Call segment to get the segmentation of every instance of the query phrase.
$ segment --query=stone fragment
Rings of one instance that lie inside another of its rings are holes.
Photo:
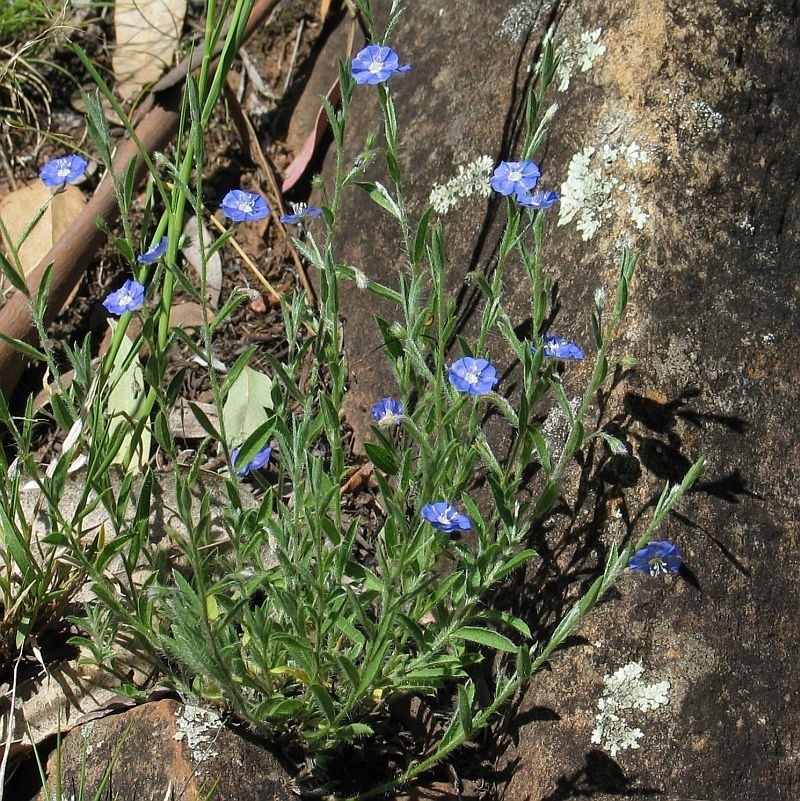
[[[291,790],[291,779],[275,756],[264,748],[226,728],[215,713],[167,699],[136,707],[123,713],[96,720],[74,729],[63,738],[61,745],[61,787],[65,798],[84,780],[85,798],[93,798],[105,777],[107,797],[120,801],[163,801],[167,799],[193,799],[210,798],[241,801],[294,801],[296,797]],[[56,755],[54,751],[47,762],[47,775],[50,798],[55,797],[57,776]],[[48,797],[42,790],[36,801],[46,801]],[[85,759],[85,778],[80,774]]]

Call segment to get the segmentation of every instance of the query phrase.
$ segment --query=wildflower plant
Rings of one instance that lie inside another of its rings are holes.
[[[207,310],[204,264],[236,237],[237,227],[266,218],[271,206],[261,195],[232,188],[219,206],[231,224],[212,246],[199,237],[202,268],[199,287],[177,267],[178,246],[190,210],[202,226],[206,172],[203,135],[220,98],[225,74],[238,52],[252,2],[233,3],[229,25],[209,14],[199,76],[187,78],[181,131],[172,156],[140,154],[149,171],[147,239],[133,233],[133,178],[112,171],[109,135],[99,97],[85,96],[93,144],[114,182],[124,233],[115,242],[135,277],[105,300],[108,313],[119,316],[108,351],[95,366],[88,343],[66,347],[75,380],[67,386],[42,324],[44,291],[28,298],[42,337],[38,346],[16,343],[28,356],[45,362],[56,380],[49,413],[68,438],[50,475],[41,475],[30,452],[33,408],[17,419],[2,402],[0,413],[18,450],[16,465],[1,464],[12,483],[0,486],[0,510],[16,537],[4,543],[3,607],[11,610],[29,587],[52,583],[56,568],[46,573],[14,494],[23,476],[37,484],[49,522],[48,556],[70,578],[64,599],[88,576],[96,603],[90,613],[73,618],[98,664],[119,676],[123,691],[141,695],[116,664],[115,652],[126,647],[149,660],[160,683],[220,709],[262,734],[322,759],[330,750],[373,734],[396,697],[450,690],[455,700],[449,721],[431,748],[415,752],[397,780],[404,781],[442,760],[485,725],[553,653],[655,533],[703,468],[695,463],[680,484],[665,489],[643,534],[613,546],[601,573],[544,641],[535,640],[527,620],[491,604],[496,589],[537,557],[530,537],[557,500],[567,466],[594,440],[619,441],[589,422],[589,412],[614,370],[612,338],[625,310],[636,258],[624,251],[612,309],[599,293],[592,314],[593,353],[545,332],[552,286],[540,259],[552,194],[533,195],[541,170],[533,159],[550,120],[538,112],[558,64],[547,43],[536,84],[529,94],[520,153],[505,154],[490,182],[504,208],[505,223],[493,272],[473,276],[482,298],[474,330],[461,336],[446,288],[445,230],[431,206],[413,220],[405,202],[405,180],[398,155],[403,136],[388,79],[412,70],[385,41],[401,17],[399,3],[393,1],[387,30],[377,30],[369,0],[355,0],[372,42],[339,70],[341,107],[326,105],[335,147],[334,177],[321,188],[321,203],[285,217],[286,224],[317,218],[294,244],[319,276],[318,304],[312,307],[301,293],[279,297],[288,347],[281,359],[266,352],[272,388],[253,401],[260,422],[234,434],[224,410],[255,354],[247,347],[223,376],[213,368],[215,336],[249,296],[236,291],[214,317]],[[372,406],[372,439],[365,444],[384,517],[370,536],[370,558],[359,559],[356,544],[364,535],[343,491],[353,461],[344,443],[340,411],[347,389],[340,315],[340,285],[348,280],[391,306],[394,319],[375,318],[395,384]],[[342,207],[365,200],[376,203],[396,227],[406,265],[392,287],[335,258]],[[170,348],[178,342],[207,367],[216,418],[190,404],[207,437],[188,467],[167,424],[181,386],[167,371]],[[373,158],[345,160],[350,112],[365,91],[377,93],[383,117],[383,141],[365,143]],[[150,530],[156,472],[150,450],[172,466],[175,520],[166,550]],[[505,309],[504,276],[510,264],[521,265],[530,285],[532,336],[523,339]],[[198,340],[170,324],[169,309],[178,286],[205,310]],[[570,426],[563,448],[551,453],[537,419],[547,405],[560,407]],[[558,372],[583,357],[593,362],[587,385],[575,404],[567,398]],[[219,494],[194,492],[207,451],[220,455]],[[473,673],[489,651],[500,656],[486,698],[477,699]],[[133,373],[140,390],[136,407],[119,412],[111,403],[116,388]],[[59,507],[74,464],[81,463],[80,497],[72,516]],[[130,122],[88,57],[75,48],[102,95],[129,128]],[[490,413],[500,418],[511,445],[497,453],[482,425]],[[16,647],[23,647],[35,633],[29,610],[13,620]],[[508,398],[501,377],[510,366],[518,372],[518,395]],[[143,323],[131,342],[126,337],[132,310]],[[475,500],[476,477],[484,483],[492,502]],[[102,525],[89,525],[90,513],[101,506],[107,514]],[[13,282],[20,275],[11,260],[3,266]],[[522,500],[533,471],[534,499]],[[155,243],[137,258],[142,241]]]

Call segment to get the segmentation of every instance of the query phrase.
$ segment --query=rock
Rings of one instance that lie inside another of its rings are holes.
[[[497,766],[508,801],[615,795],[746,799],[795,798],[800,780],[800,707],[796,682],[798,651],[798,467],[800,460],[796,387],[800,381],[798,307],[800,133],[796,4],[759,2],[631,3],[617,0],[500,4],[466,0],[419,0],[407,9],[389,42],[414,70],[390,79],[401,128],[401,153],[411,214],[420,215],[434,186],[446,183],[483,154],[495,162],[518,156],[526,84],[548,27],[564,58],[550,99],[560,104],[541,153],[542,185],[559,189],[563,202],[549,216],[544,263],[558,283],[554,330],[586,345],[590,342],[589,312],[596,287],[612,290],[622,244],[642,254],[617,352],[636,359],[636,368],[623,374],[606,410],[633,448],[625,470],[588,474],[589,497],[567,484],[565,513],[551,518],[532,543],[542,555],[517,597],[538,637],[552,628],[615,539],[643,531],[648,511],[666,481],[678,480],[691,460],[705,453],[709,465],[697,488],[661,532],[682,547],[689,567],[681,576],[661,580],[625,575],[616,601],[604,605],[585,622],[578,638],[532,680]],[[358,437],[369,438],[369,407],[393,389],[372,314],[393,314],[351,285],[343,287],[345,346],[352,377],[346,414]],[[464,277],[492,265],[504,214],[502,203],[475,195],[443,214],[451,289],[468,335],[474,295]],[[343,214],[339,259],[392,286],[403,265],[396,234],[386,214],[353,193]],[[357,87],[347,158],[354,159],[368,133],[381,130],[373,91]],[[601,699],[639,738],[619,726],[618,740],[592,741]],[[530,301],[518,275],[507,275],[507,306],[515,323],[525,323]],[[666,701],[644,711],[612,697],[615,681],[631,697],[651,693]],[[566,375],[567,391],[579,389],[591,365],[583,364]],[[501,343],[492,343],[492,358],[505,359]],[[369,178],[385,180],[376,167]]]
[[[74,729],[63,738],[61,746],[61,785],[66,797],[81,783],[82,762],[85,758],[85,797],[93,798],[109,772],[105,793],[119,801],[162,801],[173,798],[211,798],[242,801],[262,801],[266,798],[287,801],[296,798],[290,789],[291,780],[278,761],[269,751],[226,728],[214,713],[168,699],[133,708],[129,711],[100,719]],[[57,773],[56,752],[52,753],[47,765],[49,796],[43,792],[37,797],[42,801],[53,795]]]

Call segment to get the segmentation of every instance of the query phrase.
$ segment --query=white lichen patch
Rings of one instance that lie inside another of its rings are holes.
[[[571,419],[560,406],[556,405],[550,411],[542,424],[541,433],[554,460],[559,459],[567,442],[572,426]],[[572,397],[569,401],[571,416],[573,420],[580,405],[581,397]]]
[[[696,128],[703,129],[714,132],[718,131],[724,122],[724,118],[722,114],[711,107],[706,101],[699,99],[694,99],[690,105],[690,111],[694,118]]]
[[[615,146],[606,143],[602,148],[588,147],[573,155],[568,168],[567,180],[561,184],[561,199],[558,224],[565,225],[575,220],[584,241],[591,240],[604,223],[622,216],[625,211],[637,230],[643,229],[649,218],[636,189],[633,174],[636,168],[650,161],[650,155],[635,141]],[[619,171],[627,172],[628,176],[619,177]]]
[[[219,716],[213,711],[187,704],[176,711],[177,724],[179,731],[174,735],[174,739],[185,740],[194,760],[198,762],[219,755],[212,748],[213,743],[221,730],[223,724]]]
[[[535,4],[530,0],[524,0],[511,8],[506,14],[498,30],[498,34],[512,43],[516,43],[520,41],[525,33],[533,26],[536,15],[536,11]]]
[[[485,198],[490,196],[490,187],[489,180],[494,164],[492,156],[484,155],[467,164],[458,165],[458,173],[444,184],[435,184],[430,192],[429,201],[438,214],[444,215],[462,199],[477,195]]]
[[[598,701],[598,713],[595,717],[596,725],[592,733],[591,742],[599,745],[613,757],[622,750],[639,748],[639,741],[643,736],[642,730],[631,723],[623,713],[628,710],[635,710],[641,713],[651,712],[668,703],[669,699],[670,683],[665,681],[649,684],[642,680],[644,668],[639,662],[630,662],[611,675],[604,677],[605,688],[601,697]]]
[[[593,66],[595,61],[606,52],[606,46],[600,43],[603,28],[599,28],[582,33],[577,43],[571,44],[569,40],[565,40],[559,47],[557,52],[560,58],[556,76],[559,80],[558,91],[565,91],[569,87],[572,75],[577,68],[583,73],[589,71]]]

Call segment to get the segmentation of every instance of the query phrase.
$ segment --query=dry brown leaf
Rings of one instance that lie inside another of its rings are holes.
[[[320,106],[315,119],[314,127],[307,137],[300,151],[286,169],[281,189],[286,192],[299,181],[314,157],[318,146],[322,140],[329,126],[328,118],[324,108]],[[326,98],[334,108],[339,104],[341,98],[338,77],[327,93]]]
[[[355,493],[368,486],[374,473],[374,467],[373,463],[369,461],[359,467],[352,470],[346,477],[340,488],[340,495],[351,494]]]
[[[184,330],[195,329],[205,324],[202,307],[194,302],[189,301],[176,304],[170,310],[169,324],[171,328],[180,328]],[[210,310],[206,313],[208,322],[213,322],[215,316]]]
[[[188,263],[192,265],[199,276],[201,276],[202,264],[200,249],[198,239],[198,226],[196,217],[191,217],[186,220],[183,230],[183,245],[180,250]],[[214,309],[218,308],[219,300],[222,284],[222,264],[219,252],[215,252],[206,261],[205,269],[206,291],[210,306]],[[207,227],[203,226],[202,231],[204,250],[208,251],[213,244],[214,240]]]
[[[116,0],[114,14],[116,43],[112,60],[112,68],[117,81],[116,92],[124,100],[130,100],[140,93],[145,86],[156,81],[172,66],[183,26],[187,8],[187,0]]]
[[[86,716],[99,716],[100,709],[112,712],[121,704],[128,705],[119,695],[119,681],[94,669],[77,664],[79,660],[87,660],[91,657],[87,649],[80,647],[78,656],[47,667],[46,676],[22,679],[16,690],[17,701],[13,710],[13,727],[9,755],[13,758],[57,734],[64,734]],[[141,658],[127,654],[122,657],[122,663],[130,667],[133,682],[142,685],[149,665]],[[5,744],[8,737],[8,714],[4,714],[0,719],[0,736]],[[10,695],[11,687],[2,687],[6,696]]]
[[[70,185],[55,193],[40,181],[36,181],[6,195],[0,203],[0,215],[12,242],[3,242],[8,252],[11,244],[19,247],[19,256],[24,275],[29,275],[80,214],[86,202],[83,194],[77,187]],[[20,245],[25,230],[44,207],[44,212],[35,226]]]
[[[186,440],[202,439],[208,436],[208,432],[201,425],[188,401],[180,397],[169,415],[169,426],[171,434],[175,437]],[[215,405],[210,403],[195,402],[195,404],[206,416],[213,425],[218,426],[218,417]]]

